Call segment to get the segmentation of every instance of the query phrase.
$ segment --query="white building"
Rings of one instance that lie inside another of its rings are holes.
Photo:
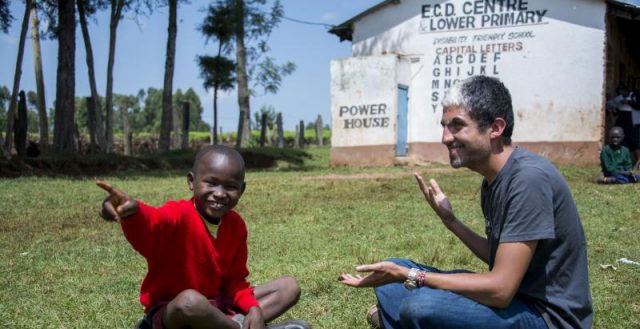
[[[604,102],[620,82],[640,88],[640,0],[447,0],[386,0],[330,30],[342,40],[352,41],[352,58],[332,60],[331,65],[332,146],[331,159],[332,165],[378,165],[392,164],[400,159],[413,162],[448,162],[447,150],[441,143],[441,101],[445,90],[458,80],[480,74],[498,77],[511,90],[515,116],[514,143],[561,163],[598,163],[605,124]]]

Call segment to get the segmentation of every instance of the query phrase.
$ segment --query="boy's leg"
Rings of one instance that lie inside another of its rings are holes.
[[[170,329],[186,328],[197,329],[219,328],[220,329],[239,329],[238,323],[234,321],[220,310],[212,305],[208,299],[197,291],[189,289],[182,292],[169,303],[163,311],[161,319],[164,325],[163,328]],[[154,321],[154,329],[160,329]]]
[[[285,276],[263,284],[259,285],[254,288],[254,294],[260,305],[266,322],[270,322],[285,312],[290,308],[296,304],[300,296],[300,290],[298,282],[293,277]]]

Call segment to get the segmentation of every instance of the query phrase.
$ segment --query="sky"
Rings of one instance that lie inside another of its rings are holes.
[[[324,124],[330,124],[330,63],[332,59],[345,58],[351,56],[351,42],[340,42],[338,37],[329,33],[327,25],[337,25],[382,1],[379,0],[281,0],[285,17],[269,38],[270,54],[278,63],[290,61],[296,64],[296,71],[285,79],[276,95],[265,95],[258,88],[256,96],[251,98],[251,112],[256,112],[263,106],[273,106],[277,112],[282,112],[284,129],[292,131],[301,119],[306,124],[321,115]],[[155,9],[151,16],[134,18],[128,13],[118,26],[114,73],[114,93],[136,95],[138,90],[150,87],[161,89],[163,85],[167,35],[168,7]],[[213,120],[213,100],[212,91],[204,89],[196,61],[197,55],[214,55],[217,50],[215,42],[208,42],[197,29],[204,19],[209,1],[190,0],[190,4],[181,4],[178,9],[178,23],[176,61],[173,84],[174,93],[178,88],[184,91],[191,87],[200,97],[203,108],[203,120],[211,124]],[[8,34],[0,33],[0,84],[12,90],[21,23],[24,10],[23,1],[11,1],[11,13],[14,19]],[[88,24],[93,48],[98,93],[103,97],[106,89],[106,73],[109,37],[109,24],[108,11],[102,11]],[[57,40],[42,40],[41,45],[47,107],[51,109],[55,96],[57,53]],[[237,95],[235,90],[218,96],[219,124],[224,132],[237,130],[238,114]],[[76,96],[90,96],[88,79],[84,44],[78,24],[76,32]],[[25,44],[25,51],[22,67],[21,90],[36,90],[31,41],[29,37]],[[308,24],[295,21],[314,23]]]

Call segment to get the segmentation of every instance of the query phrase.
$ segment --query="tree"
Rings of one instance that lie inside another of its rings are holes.
[[[31,32],[32,40],[32,46],[34,61],[34,68],[36,83],[36,88],[37,92],[35,102],[39,118],[38,128],[39,126],[39,140],[41,149],[47,148],[49,144],[49,134],[47,113],[46,109],[45,92],[40,43],[39,22],[37,10],[37,6],[33,6],[31,13],[31,20],[32,28]]]
[[[104,151],[108,149],[107,145],[105,132],[97,87],[95,75],[93,53],[87,21],[87,17],[95,14],[98,9],[102,8],[105,4],[99,1],[77,1],[78,14],[85,48],[89,82],[91,95],[90,100],[92,105],[87,107],[89,112],[89,118],[88,127],[90,138],[90,143],[92,151]]]
[[[36,92],[32,91],[28,91],[26,94],[28,109],[27,115],[28,119],[28,132],[33,134],[40,133],[41,126],[39,124],[39,115],[38,108],[39,96]],[[46,110],[45,113],[46,116]]]
[[[57,30],[58,46],[58,61],[56,79],[56,92],[54,126],[54,148],[59,151],[75,151],[76,147],[74,140],[75,124],[75,12],[75,8],[74,1],[59,1],[58,6],[58,26]]]
[[[205,88],[213,88],[213,126],[211,140],[212,144],[218,144],[217,99],[219,90],[223,91],[232,89],[236,80],[235,79],[234,69],[236,64],[231,60],[222,55],[229,52],[231,47],[229,43],[233,36],[233,27],[227,22],[232,13],[231,8],[219,2],[217,6],[210,5],[208,9],[208,13],[200,29],[208,40],[214,38],[218,41],[217,56],[198,56],[198,62],[204,82],[203,84]]]
[[[6,123],[6,120],[7,104],[11,98],[11,92],[7,87],[3,85],[4,86],[0,86],[0,127],[5,127]]]
[[[170,148],[170,143],[172,124],[172,96],[173,76],[175,64],[175,52],[177,32],[177,26],[176,22],[177,18],[177,0],[168,0],[169,6],[168,33],[166,53],[165,70],[162,104],[161,127],[160,127],[159,150],[161,152],[168,152]]]
[[[10,1],[6,1],[2,0],[4,1],[0,1],[0,30],[5,33],[8,33],[8,30],[13,19],[12,15],[10,13],[9,7]]]
[[[106,149],[107,153],[111,153],[113,142],[113,70],[115,58],[115,52],[117,29],[119,23],[122,16],[123,9],[125,6],[125,0],[111,0],[110,14],[109,43],[109,48],[107,68],[107,77],[105,99],[106,121]]]
[[[190,108],[189,115],[189,125],[191,131],[209,131],[210,127],[207,123],[202,120],[202,115],[203,109],[200,98],[195,91],[191,87],[184,92],[179,89],[174,93],[173,98],[173,104],[174,108],[182,109],[183,103],[189,103]],[[182,122],[182,115],[180,115],[179,118],[180,122]],[[183,112],[180,110],[180,114]]]
[[[22,60],[23,60],[25,42],[29,20],[29,16],[32,6],[31,0],[26,0],[25,5],[25,12],[23,18],[20,35],[20,39],[19,43],[14,76],[13,88],[7,114],[7,126],[3,150],[5,157],[10,158],[13,141],[14,120],[17,104],[17,99],[20,86]]]
[[[283,8],[279,0],[274,1],[273,5],[268,12],[261,8],[268,2],[264,0],[226,0],[217,2],[216,6],[228,6],[232,11],[225,23],[233,27],[233,36],[235,43],[237,91],[240,116],[236,144],[237,148],[246,146],[249,140],[250,108],[250,97],[252,92],[249,87],[250,80],[254,79],[253,87],[263,87],[265,93],[276,92],[279,86],[282,77],[293,72],[295,66],[292,62],[281,66],[276,65],[270,57],[261,61],[261,56],[269,51],[266,40],[270,34],[280,21],[283,14]],[[278,78],[272,81],[273,76]]]
[[[262,130],[262,125],[261,123],[263,114],[266,114],[266,125],[268,130],[272,130],[276,121],[277,114],[274,107],[271,105],[263,105],[258,112],[254,112],[253,124],[252,126],[257,130]]]

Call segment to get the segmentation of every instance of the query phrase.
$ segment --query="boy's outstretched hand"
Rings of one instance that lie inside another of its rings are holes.
[[[96,179],[96,185],[108,192],[109,194],[103,202],[100,214],[103,219],[111,221],[119,221],[134,214],[138,211],[138,203],[132,198],[130,196],[114,187],[105,181]]]

